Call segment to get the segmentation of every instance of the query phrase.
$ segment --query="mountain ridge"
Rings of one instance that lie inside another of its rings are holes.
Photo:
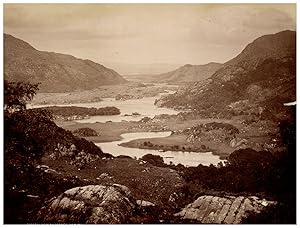
[[[40,88],[40,92],[68,92],[78,90],[94,89],[101,85],[105,85],[125,83],[126,81],[123,77],[113,70],[87,59],[83,59],[77,58],[71,55],[53,52],[43,51],[39,51],[27,42],[8,34],[4,34],[4,69],[5,79],[13,81],[28,81],[32,83],[41,83]]]
[[[163,106],[181,108],[188,108],[196,110],[206,116],[225,116],[236,115],[239,113],[255,113],[260,116],[263,110],[266,112],[276,114],[279,109],[282,109],[283,103],[296,100],[296,82],[296,31],[284,31],[260,37],[250,43],[234,58],[226,62],[223,67],[216,71],[211,77],[206,80],[187,86],[174,94],[163,98],[157,102],[158,105]]]
[[[210,63],[199,65],[186,64],[172,71],[158,75],[159,79],[155,79],[161,82],[176,83],[186,83],[191,82],[200,81],[204,80],[208,78],[219,69],[223,66],[222,65],[221,63],[211,62]]]
[[[285,30],[274,34],[268,34],[257,38],[248,44],[246,46],[237,56],[224,63],[223,67],[217,71],[212,75],[212,78],[220,78],[220,71],[224,76],[224,72],[231,74],[236,72],[232,70],[232,67],[238,67],[239,73],[245,71],[253,70],[263,61],[268,58],[275,58],[279,57],[288,56],[295,52],[295,39],[297,37],[292,38],[293,31],[289,30]],[[283,40],[287,42],[286,44]]]

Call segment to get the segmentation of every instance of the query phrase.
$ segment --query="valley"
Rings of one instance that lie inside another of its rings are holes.
[[[278,131],[275,125],[270,121],[261,121],[257,123],[258,119],[254,116],[249,118],[253,121],[246,121],[250,116],[238,116],[229,119],[211,118],[204,118],[195,112],[194,113],[189,110],[182,112],[164,108],[157,108],[153,103],[165,94],[160,95],[159,91],[170,93],[174,93],[173,89],[179,89],[176,87],[157,83],[154,85],[149,85],[139,88],[138,91],[128,89],[127,85],[118,86],[118,94],[113,97],[101,97],[101,101],[97,102],[71,103],[67,103],[67,107],[78,106],[76,107],[95,108],[102,109],[108,105],[112,105],[120,109],[120,112],[113,115],[97,115],[84,118],[71,119],[66,121],[59,117],[55,121],[57,125],[67,130],[74,131],[85,128],[94,130],[97,135],[89,136],[83,136],[88,140],[98,144],[104,143],[115,142],[119,144],[119,155],[128,156],[124,147],[141,149],[140,153],[142,156],[145,152],[158,154],[163,157],[168,157],[167,151],[180,154],[197,153],[211,153],[218,156],[221,159],[226,159],[234,150],[250,147],[257,150],[262,150],[274,148],[276,143]],[[153,137],[144,139],[143,132],[146,136],[147,132],[171,132],[168,136],[160,138]],[[140,133],[140,138],[118,143],[122,138],[122,134],[127,134],[130,133]],[[37,98],[28,107],[38,107],[42,108],[47,105],[33,105],[36,103],[41,103],[43,97],[47,98],[46,93],[41,96]],[[78,93],[68,95],[68,101],[81,97]],[[220,125],[207,130],[199,135],[198,134],[205,129],[206,125],[214,125],[218,124]],[[131,96],[124,100],[116,100],[116,97],[128,95],[129,91]],[[156,90],[155,96],[149,97],[149,88],[153,87],[152,91]],[[104,96],[101,92],[106,88],[99,88],[96,96]],[[104,152],[111,153],[108,146]],[[231,132],[230,128],[236,129],[235,132]],[[173,161],[169,157],[168,163]],[[173,159],[176,160],[177,158],[173,154]],[[114,85],[110,91],[114,91]],[[199,165],[202,158],[199,157]],[[57,101],[55,97],[50,97]],[[66,103],[62,101],[62,106]],[[229,131],[225,128],[229,126]],[[133,116],[132,113],[138,113]]]
[[[294,210],[295,145],[296,57],[296,31],[282,31],[277,33],[261,36],[251,42],[235,57],[222,64],[214,62],[200,65],[187,64],[168,72],[152,75],[144,74],[123,76],[115,71],[93,61],[80,59],[73,56],[51,52],[39,51],[29,44],[8,34],[4,34],[5,50],[5,100],[4,113],[5,139],[5,218],[7,223],[192,223],[249,223],[266,219],[273,224],[276,220],[292,222],[295,216],[287,213],[287,208]]]
[[[253,192],[264,200],[272,202],[273,198],[260,191],[253,190],[240,193],[230,187],[205,187],[191,179],[198,171],[192,171],[200,169],[206,175],[211,172],[217,172],[211,167],[217,167],[221,170],[236,151],[246,151],[250,148],[260,151],[269,150],[276,152],[280,141],[278,125],[268,120],[259,120],[257,116],[242,115],[229,118],[204,118],[196,112],[189,110],[173,113],[172,109],[166,109],[159,115],[147,115],[141,110],[160,109],[154,105],[154,101],[167,94],[157,94],[151,97],[146,96],[148,87],[144,87],[137,92],[130,90],[132,97],[127,100],[117,100],[113,97],[100,97],[101,101],[94,102],[70,103],[73,97],[68,95],[68,103],[62,102],[54,108],[65,107],[82,107],[101,110],[109,102],[119,108],[120,113],[112,116],[108,115],[97,116],[83,119],[68,120],[60,118],[53,119],[56,125],[71,133],[96,145],[103,154],[89,156],[87,148],[79,152],[77,144],[66,144],[62,142],[63,137],[54,143],[50,141],[55,148],[52,153],[43,155],[41,160],[33,165],[37,167],[46,167],[44,172],[41,168],[35,170],[35,178],[47,171],[47,175],[52,175],[51,179],[61,182],[60,177],[67,181],[67,186],[84,186],[88,184],[112,186],[116,183],[127,186],[136,198],[153,204],[156,212],[150,212],[140,211],[141,215],[136,214],[131,218],[130,222],[157,222],[162,223],[181,222],[174,214],[180,214],[180,209],[189,203],[193,202],[193,195],[201,189],[205,197],[217,197],[224,194],[229,194],[231,198],[236,197],[252,197]],[[165,84],[155,84],[155,91],[174,93],[174,89],[181,89],[181,87],[169,87]],[[31,111],[46,110],[51,111],[51,109],[42,109],[46,106],[51,107],[50,99],[45,105],[35,105],[36,99],[29,106]],[[139,112],[143,115],[127,120],[125,114],[134,111]],[[30,195],[49,198],[48,194],[36,192],[38,190],[30,190]],[[122,95],[121,91],[128,92],[125,84],[116,96]],[[219,176],[214,178],[226,177],[226,170],[224,174],[213,174]],[[185,222],[195,223],[197,221],[185,219]],[[143,99],[151,99],[151,103],[145,103]],[[43,188],[49,188],[46,181]],[[165,211],[159,215],[156,215],[160,211]],[[119,115],[118,119],[111,118]],[[136,99],[137,94],[142,97]],[[38,200],[34,200],[35,204],[38,204]],[[134,103],[125,103],[132,100]],[[42,97],[48,97],[46,93]],[[38,103],[43,104],[41,99]],[[69,153],[74,155],[64,155]],[[149,216],[144,215],[149,212]],[[271,162],[270,158],[266,158]]]

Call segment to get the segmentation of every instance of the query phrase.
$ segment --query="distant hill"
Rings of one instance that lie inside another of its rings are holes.
[[[175,70],[160,74],[143,74],[127,75],[123,75],[123,77],[130,81],[146,82],[151,83],[161,83],[178,84],[182,85],[183,84],[200,81],[204,80],[208,78],[219,69],[224,65],[217,63],[212,62],[204,65],[195,65],[187,64],[178,68]]]
[[[84,60],[76,58],[70,55],[61,54],[52,52],[39,51],[26,42],[4,33],[4,69],[5,79],[12,81],[27,81],[35,83],[39,82],[41,83],[39,92],[66,92],[78,90],[92,89],[102,85],[118,84],[126,82],[126,80],[116,72],[90,60]]]
[[[158,101],[157,104],[162,106],[182,108],[190,108],[201,113],[205,116],[221,116],[243,114],[247,114],[278,113],[283,106],[283,103],[294,101],[296,100],[296,31],[283,31],[278,33],[264,36],[258,38],[248,45],[239,55],[225,63],[223,67],[216,71],[211,77],[204,81],[198,82],[184,88],[173,95],[167,96]]]
[[[219,69],[222,67],[222,64],[213,62],[203,65],[195,65],[187,64],[173,71],[162,74],[155,78],[160,82],[176,83],[180,83],[195,82],[204,80],[208,78],[213,74]]]

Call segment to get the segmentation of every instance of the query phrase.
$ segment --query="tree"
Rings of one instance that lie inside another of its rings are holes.
[[[20,82],[9,82],[6,80],[4,80],[4,108],[5,112],[9,112],[9,113],[13,112],[17,110],[22,110],[26,109],[26,102],[32,100],[33,97],[38,89],[39,84],[35,84]]]

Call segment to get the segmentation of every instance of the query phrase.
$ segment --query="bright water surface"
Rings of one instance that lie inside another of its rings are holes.
[[[160,152],[157,150],[121,147],[118,144],[141,138],[149,138],[166,137],[170,135],[170,132],[140,132],[136,133],[130,133],[122,134],[123,139],[121,141],[117,141],[101,143],[97,143],[96,145],[100,146],[102,150],[115,156],[122,155],[127,155],[131,157],[141,158],[143,155],[148,154],[159,155],[163,158],[165,163],[169,164],[171,162],[175,164],[180,164],[187,166],[196,166],[200,164],[206,165],[215,164],[221,161],[218,156],[214,155],[210,152],[204,153],[188,152],[172,151]],[[81,103],[77,103],[57,105],[58,106],[67,106],[90,107],[99,108],[109,106],[114,106],[120,109],[121,115],[101,116],[93,116],[88,119],[76,120],[76,122],[83,123],[105,122],[110,121],[114,122],[129,121],[138,121],[147,116],[148,117],[152,118],[156,115],[163,114],[176,114],[179,112],[172,109],[164,108],[160,108],[154,105],[155,99],[161,98],[161,94],[155,97],[147,97],[140,99],[134,99],[122,101],[111,98],[104,98],[102,102]],[[137,112],[141,114],[140,116],[125,116],[125,114],[132,114],[133,112]],[[29,106],[29,108],[35,108],[48,106],[52,105],[37,105],[33,106]],[[174,91],[168,91],[168,93],[172,93]]]
[[[128,133],[120,135],[124,138],[120,141],[117,141],[101,143],[96,143],[96,145],[100,147],[104,152],[109,153],[115,156],[123,155],[127,155],[133,158],[140,158],[144,155],[149,154],[158,155],[163,157],[165,163],[168,164],[171,162],[176,165],[180,163],[186,166],[198,166],[199,164],[206,165],[214,164],[215,165],[221,161],[218,155],[214,155],[210,152],[205,153],[187,152],[172,151],[160,152],[157,150],[144,149],[134,148],[130,148],[119,146],[119,144],[131,141],[132,140],[143,138],[154,138],[165,137],[169,136],[172,132],[139,132],[137,133]]]
[[[76,120],[76,122],[83,123],[93,123],[100,122],[104,123],[108,121],[116,122],[127,121],[138,121],[145,117],[149,117],[152,118],[156,115],[165,114],[178,114],[179,112],[172,109],[166,108],[161,108],[154,105],[155,100],[161,97],[162,95],[167,93],[162,93],[155,97],[145,97],[141,99],[132,99],[123,101],[121,100],[116,100],[113,98],[103,98],[103,101],[98,102],[82,103],[78,103],[55,105],[58,106],[71,106],[86,107],[90,108],[92,107],[97,108],[101,108],[109,106],[113,106],[119,108],[121,113],[120,115],[98,116],[92,116],[88,119]],[[55,106],[53,105],[35,105],[33,106],[27,106],[30,108],[38,108],[48,106]],[[130,115],[135,112],[142,114],[138,116],[125,116],[125,114]],[[168,93],[172,93],[174,91],[168,91]]]

